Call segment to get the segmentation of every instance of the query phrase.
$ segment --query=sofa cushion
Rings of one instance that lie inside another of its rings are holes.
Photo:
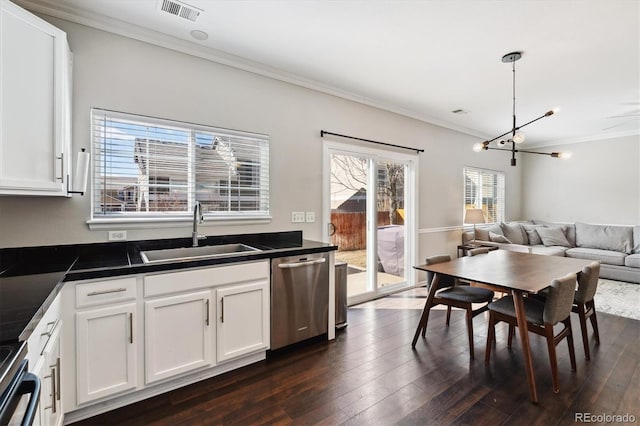
[[[640,254],[640,225],[637,225],[633,227],[633,238],[634,246],[633,253],[638,254]]]
[[[537,225],[529,224],[524,224],[520,225],[522,226],[526,233],[528,238],[528,243],[531,245],[540,245],[542,244],[542,240],[541,240],[539,235],[536,230]]]
[[[509,240],[514,244],[528,244],[528,238],[524,229],[519,223],[499,223],[502,230],[502,234]]]
[[[504,235],[501,228],[500,228],[499,224],[493,224],[487,227],[476,227],[476,240],[490,241],[489,232],[493,232],[500,235]]]
[[[506,236],[498,234],[495,233],[490,231],[489,233],[489,237],[490,241],[499,243],[512,244],[512,243]]]
[[[576,238],[575,225],[571,223],[559,223],[549,222],[541,220],[533,220],[532,222],[538,225],[542,225],[548,227],[560,227],[565,234],[565,236],[571,245],[571,247],[576,247]]]
[[[600,261],[600,263],[623,266],[625,263],[625,259],[628,255],[625,253],[607,250],[589,248],[577,247],[566,250],[565,255],[568,257]]]
[[[535,245],[531,246],[531,253],[536,254],[554,256],[564,257],[567,247],[559,246],[545,246],[541,244],[539,245]]]
[[[632,255],[628,255],[625,259],[625,266],[630,267],[640,268],[640,254],[630,254]]]
[[[630,226],[621,226],[601,225],[587,224],[578,222],[576,225],[576,245],[579,247],[591,248],[616,251],[631,254],[633,249],[633,228]]]
[[[564,233],[560,227],[540,227],[536,230],[542,241],[545,246],[556,246],[571,247],[571,245],[567,239]]]

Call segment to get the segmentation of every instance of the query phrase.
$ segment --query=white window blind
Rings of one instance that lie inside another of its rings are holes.
[[[485,215],[487,222],[491,223],[504,221],[505,202],[505,177],[504,173],[490,170],[468,167],[464,167],[463,171],[464,177],[464,209],[473,208],[481,208]]]
[[[92,211],[94,219],[121,218],[164,218],[190,215],[197,200],[201,203],[205,217],[230,219],[241,218],[263,218],[269,216],[269,138],[265,135],[235,131],[182,122],[92,108],[93,178]]]

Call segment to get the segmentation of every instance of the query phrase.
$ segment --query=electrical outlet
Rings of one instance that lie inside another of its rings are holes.
[[[307,223],[311,223],[315,222],[315,212],[306,212],[306,221]]]
[[[305,222],[305,212],[295,212],[295,211],[291,213],[291,222],[294,223],[301,223]]]
[[[109,231],[108,234],[108,240],[111,241],[119,241],[126,240],[127,238],[127,231],[122,230],[120,231]]]

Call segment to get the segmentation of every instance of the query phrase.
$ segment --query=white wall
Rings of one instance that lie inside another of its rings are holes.
[[[573,157],[567,160],[529,154],[522,163],[523,169],[522,219],[539,219],[564,222],[578,222],[612,224],[640,224],[640,136],[630,136],[620,138],[543,148],[544,152],[565,151],[572,151]]]
[[[223,226],[204,225],[200,230],[210,235],[278,231],[302,229],[306,239],[322,240],[324,227],[319,221],[311,224],[290,224],[290,211],[315,211],[317,220],[322,217],[322,148],[320,129],[371,139],[424,148],[419,164],[418,209],[421,247],[419,257],[444,250],[443,239],[452,248],[459,240],[459,232],[445,231],[438,235],[427,231],[431,229],[457,227],[462,223],[463,189],[462,167],[466,165],[503,170],[507,173],[507,218],[520,218],[520,168],[511,168],[507,157],[498,153],[474,153],[471,148],[478,139],[470,136],[329,95],[229,67],[156,46],[57,19],[44,17],[68,33],[69,44],[74,54],[73,138],[74,152],[83,147],[90,148],[90,107],[96,107],[266,134],[270,135],[271,204],[273,219],[270,224]],[[90,231],[86,223],[90,213],[89,196],[68,199],[34,197],[0,197],[0,247],[8,247],[98,242],[107,241],[107,231]],[[186,225],[174,228],[128,230],[129,240],[161,238],[189,237],[191,229]]]

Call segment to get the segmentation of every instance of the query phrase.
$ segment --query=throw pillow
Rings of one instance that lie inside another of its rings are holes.
[[[561,228],[555,227],[540,227],[536,229],[536,230],[542,241],[545,246],[556,246],[571,247],[571,246]]]
[[[530,246],[531,245],[539,245],[543,244],[541,239],[536,230],[538,226],[530,224],[522,224],[522,226],[527,234]]]
[[[501,229],[500,225],[496,223],[497,224],[492,224],[488,226],[476,227],[476,239],[484,241],[491,241],[490,238],[489,233],[492,232],[498,235],[503,235],[502,229]]]
[[[489,233],[489,237],[490,241],[494,242],[510,244],[512,243],[509,239],[504,236],[490,231]]]
[[[527,244],[528,239],[524,230],[519,223],[501,223],[500,226],[505,237],[509,240],[514,244]]]

